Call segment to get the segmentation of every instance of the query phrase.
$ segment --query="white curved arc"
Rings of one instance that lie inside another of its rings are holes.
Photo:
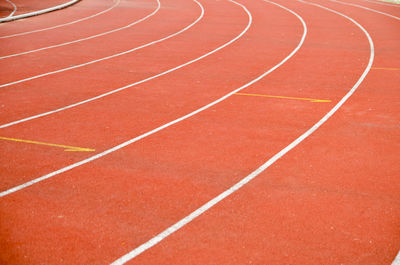
[[[32,53],[49,49],[68,45],[92,39],[103,36],[123,30],[131,27],[156,14],[160,9],[161,5],[159,0],[157,0],[157,7],[151,14],[146,16],[146,17],[131,23],[125,26],[101,33],[97,34],[84,38],[59,44],[49,46],[32,50],[24,52],[2,56],[0,56],[0,60],[4,59],[18,56]],[[118,4],[119,2],[121,0],[118,0]]]
[[[4,0],[6,1],[12,5],[13,7],[13,11],[6,17],[12,17],[15,13],[17,11],[17,7],[13,2],[9,0]]]
[[[230,188],[208,202],[187,216],[165,230],[148,241],[112,263],[112,265],[117,265],[124,264],[135,257],[141,254],[141,253],[157,244],[173,233],[180,229],[187,224],[239,189],[256,177],[288,152],[295,147],[315,131],[333,115],[355,91],[369,71],[372,65],[374,54],[373,42],[368,33],[362,26],[352,19],[340,13],[322,6],[315,5],[345,17],[357,25],[366,35],[370,44],[371,51],[369,63],[367,67],[360,78],[350,91],[341,99],[337,105],[332,109],[318,122],[303,134],[282,150],[267,161],[257,169]]]
[[[58,28],[65,26],[70,25],[87,20],[105,13],[111,10],[117,6],[120,2],[120,0],[116,0],[114,4],[110,7],[105,10],[102,11],[87,17],[82,18],[77,20],[62,24],[46,28],[40,29],[24,32],[9,35],[1,36],[0,35],[0,39],[4,39],[19,36],[21,36],[34,33],[39,32],[45,31]]]
[[[202,12],[200,16],[193,22],[189,25],[179,31],[165,37],[140,46],[129,50],[108,56],[94,60],[84,63],[61,69],[34,76],[27,78],[0,85],[0,88],[9,86],[17,84],[36,79],[54,74],[55,74],[82,67],[110,59],[127,54],[131,53],[135,51],[155,44],[164,41],[182,33],[183,32],[189,29],[193,26],[203,18],[204,12],[203,8],[197,0],[193,0],[201,7]],[[137,23],[141,22],[152,16],[158,9],[157,9],[147,16],[135,22]]]
[[[371,11],[372,12],[378,13],[395,19],[400,21],[400,18],[389,14],[384,12],[383,12],[373,9],[363,6],[355,4],[342,2],[340,1],[334,0],[330,0],[328,1],[339,3],[345,5],[352,6],[360,8]]]
[[[391,265],[400,265],[400,250],[397,255],[393,261]]]

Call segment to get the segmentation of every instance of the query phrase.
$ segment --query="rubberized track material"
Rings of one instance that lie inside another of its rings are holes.
[[[0,263],[11,264],[392,264],[400,248],[398,229],[400,225],[399,140],[400,34],[398,8],[359,0],[265,1],[261,0],[231,1],[142,0],[134,1],[85,0],[70,8],[54,13],[2,25],[0,35],[6,36],[26,32],[32,33],[2,39],[1,56],[69,42],[123,27],[154,13],[151,17],[129,28],[83,41],[0,60],[1,84],[27,79],[0,89]],[[106,13],[84,20],[79,20],[108,9]],[[51,75],[58,69],[69,69]],[[72,21],[80,22],[57,27]]]

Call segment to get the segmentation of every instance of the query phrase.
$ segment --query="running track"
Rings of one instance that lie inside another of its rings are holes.
[[[143,0],[137,1],[84,0],[68,8],[44,15],[0,25],[1,58],[14,53],[18,56],[0,59],[0,188],[0,264],[160,264],[392,264],[400,248],[399,115],[400,41],[400,8],[373,1],[358,0],[266,1]]]

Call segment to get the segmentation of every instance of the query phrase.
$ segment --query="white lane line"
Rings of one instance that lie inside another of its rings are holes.
[[[199,109],[159,127],[134,138],[116,146],[91,157],[48,174],[25,183],[2,192],[0,192],[0,197],[2,197],[12,193],[30,186],[64,172],[68,171],[81,165],[85,164],[109,154],[120,149],[140,140],[146,137],[164,129],[172,125],[188,118],[224,100],[245,87],[244,85],[243,87],[235,90],[221,98]],[[248,10],[242,5],[231,0],[229,1],[241,7],[247,14],[249,18],[248,24],[242,32],[233,39],[223,45],[212,51],[202,56],[183,65],[179,66],[179,68],[199,60],[209,55],[218,51],[231,44],[243,36],[248,30],[252,22],[252,17]],[[268,72],[263,75],[265,75],[274,69],[278,67],[277,65]],[[252,80],[255,82],[262,78],[262,75],[258,79]],[[203,14],[203,9],[200,3],[197,4],[202,8],[202,12]]]
[[[368,2],[380,5],[391,6],[396,7],[400,7],[400,5],[398,4],[391,4],[386,2],[378,1],[380,2],[376,1],[364,0],[359,0],[361,1]]]
[[[399,252],[395,258],[391,265],[400,265],[400,250]]]
[[[122,27],[118,28],[98,34],[76,40],[63,43],[49,46],[41,48],[31,50],[14,54],[12,54],[4,56],[0,56],[0,60],[4,59],[18,56],[32,53],[49,49],[68,45],[92,39],[103,36],[123,30],[131,27],[156,14],[160,9],[160,2],[161,1],[157,0],[157,8],[149,15],[144,18],[141,19]]]
[[[319,121],[303,134],[279,152],[250,174],[234,185],[196,210],[173,225],[169,227],[162,232],[136,248],[127,254],[113,262],[112,265],[119,265],[125,263],[139,255],[143,252],[157,244],[167,237],[181,228],[199,216],[224,199],[242,187],[264,171],[275,162],[313,133],[333,115],[346,101],[354,92],[364,79],[371,68],[374,56],[374,48],[372,40],[367,31],[353,19],[333,10],[316,4],[311,4],[340,15],[346,18],[355,24],[364,32],[368,39],[370,46],[370,59],[367,67],[360,78],[350,91]]]
[[[19,15],[2,18],[0,19],[0,23],[13,21],[16,20],[30,17],[43,14],[54,11],[62,9],[71,6],[82,0],[71,0],[71,1],[55,6],[45,9]]]
[[[73,21],[67,23],[61,24],[54,26],[40,29],[29,31],[13,34],[10,35],[0,36],[0,39],[4,39],[13,37],[25,35],[34,33],[39,32],[45,31],[62,27],[84,21],[100,15],[105,13],[111,10],[117,6],[120,2],[120,0],[116,0],[118,1],[114,1],[113,5],[105,10],[102,11],[92,15]]]
[[[393,18],[397,20],[400,20],[400,18],[380,11],[363,6],[355,4],[347,3],[335,0],[330,0],[328,1],[339,3],[345,5],[352,6],[360,8],[371,11],[377,13]]]
[[[4,0],[6,1],[13,6],[13,11],[6,17],[12,17],[15,13],[17,11],[17,7],[13,2],[9,0]]]
[[[129,50],[101,58],[84,63],[65,68],[53,71],[38,75],[23,79],[0,85],[0,88],[5,87],[32,80],[51,75],[82,67],[113,58],[131,53],[135,51],[155,44],[164,41],[173,37],[180,34],[189,29],[202,19],[204,14],[204,10],[200,3],[196,0],[193,1],[200,6],[201,10],[201,15],[193,22],[189,25],[179,31],[165,37],[140,46]],[[158,9],[157,9],[147,16],[135,22],[136,23],[142,22],[156,13]],[[156,1],[159,3],[159,0]]]

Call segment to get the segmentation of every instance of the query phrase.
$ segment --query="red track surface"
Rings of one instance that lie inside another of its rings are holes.
[[[314,125],[352,88],[368,65],[371,50],[365,33],[348,19],[325,9],[296,1],[275,1],[299,14],[307,24],[306,39],[299,51],[287,62],[258,82],[244,89],[242,93],[332,100],[327,103],[314,103],[301,100],[235,95],[204,111],[110,154],[0,198],[0,264],[109,264],[157,235],[245,177]],[[131,264],[390,264],[400,248],[400,168],[398,164],[400,135],[399,115],[400,51],[400,21],[368,10],[329,1],[313,1],[353,18],[371,35],[375,48],[373,67],[355,93],[336,113],[313,134],[242,188],[158,244],[131,260]],[[86,104],[1,129],[0,136],[92,149],[96,152],[67,152],[59,148],[0,139],[0,191],[4,191],[93,156],[200,108],[247,83],[277,64],[296,48],[303,34],[303,28],[298,18],[283,8],[261,0],[240,1],[252,15],[251,27],[241,38],[213,54],[170,73]],[[63,107],[150,77],[199,57],[239,36],[250,20],[243,7],[228,1],[201,1],[205,15],[191,28],[169,39],[134,52],[71,70],[0,88],[0,125]],[[202,14],[199,5],[188,0],[161,0],[161,10],[150,18],[127,29],[86,41],[38,52],[0,60],[0,85],[83,63],[131,49],[175,33],[196,20]],[[158,6],[154,0],[122,1],[117,7],[100,16],[60,28],[0,40],[2,56],[75,40],[124,26],[151,13]],[[0,25],[1,36],[53,26],[94,14],[111,6],[113,1],[82,0],[79,4],[58,12]],[[399,17],[399,9],[356,0],[342,0]]]

